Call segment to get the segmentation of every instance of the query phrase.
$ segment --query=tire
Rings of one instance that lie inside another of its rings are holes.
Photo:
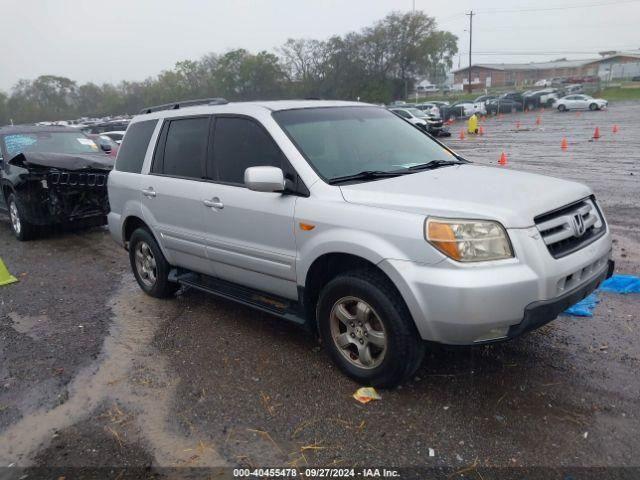
[[[419,335],[404,301],[391,282],[382,274],[374,270],[366,269],[341,274],[329,282],[320,293],[317,309],[317,319],[322,340],[329,350],[332,359],[345,374],[362,384],[385,388],[394,387],[414,374],[424,358],[425,345]]]
[[[11,192],[7,199],[7,204],[12,230],[16,238],[21,241],[26,241],[35,238],[37,231],[37,227],[25,220],[24,209],[21,203],[15,194]]]
[[[567,111],[567,109],[565,105],[562,104],[558,106],[558,110],[561,112],[563,112]]]
[[[594,111],[598,109],[598,105],[595,103],[593,103],[589,105],[589,109],[592,111]]]
[[[129,256],[132,270],[137,281],[142,290],[149,295],[156,298],[166,298],[172,296],[179,287],[177,283],[169,282],[168,277],[171,267],[163,255],[153,235],[146,228],[137,228],[130,237],[129,246]]]

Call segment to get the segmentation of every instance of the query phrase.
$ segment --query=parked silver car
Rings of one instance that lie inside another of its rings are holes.
[[[177,104],[147,109],[131,122],[108,182],[110,204],[109,227],[114,239],[128,249],[134,275],[143,291],[158,298],[172,295],[180,284],[201,289],[296,322],[317,332],[335,362],[347,374],[365,384],[390,387],[411,375],[420,366],[427,341],[468,345],[509,339],[552,321],[561,311],[589,294],[612,272],[610,231],[590,189],[578,183],[511,170],[474,165],[381,106],[332,101],[288,101],[233,103],[216,100],[198,105]]]

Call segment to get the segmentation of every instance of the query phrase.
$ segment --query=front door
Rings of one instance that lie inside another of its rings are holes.
[[[295,268],[296,248],[294,230],[294,210],[297,197],[293,195],[252,191],[244,187],[244,170],[253,166],[270,166],[285,167],[286,159],[269,134],[257,121],[246,117],[230,116],[218,116],[215,121],[213,141],[213,156],[207,167],[207,174],[213,181],[204,184],[202,201],[209,202],[205,215],[207,256],[213,263],[216,274],[219,278],[291,299],[297,299],[297,290]]]
[[[208,116],[168,119],[163,126],[158,142],[150,174],[145,176],[141,183],[141,189],[145,219],[159,236],[158,240],[165,250],[170,264],[203,273],[213,275],[214,273],[207,259],[205,246],[204,215],[207,209],[202,203],[205,167],[211,118]]]

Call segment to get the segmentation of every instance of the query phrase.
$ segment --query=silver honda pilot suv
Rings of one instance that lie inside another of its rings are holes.
[[[446,344],[471,345],[506,340],[550,322],[566,308],[591,293],[612,271],[610,231],[590,188],[577,183],[539,175],[472,164],[424,132],[384,108],[360,103],[331,101],[285,101],[229,103],[219,98],[147,108],[131,122],[108,180],[110,233],[128,251],[133,272],[142,290],[153,297],[170,297],[181,285],[200,289],[293,321],[317,332],[332,358],[346,374],[365,384],[391,388],[414,373],[420,364],[428,341]]]

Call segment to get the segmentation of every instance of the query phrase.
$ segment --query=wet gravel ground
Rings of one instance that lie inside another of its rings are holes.
[[[640,467],[640,296],[603,294],[592,318],[561,317],[542,329],[508,343],[472,348],[432,347],[415,379],[394,391],[382,391],[382,401],[361,405],[350,397],[358,386],[338,372],[313,337],[268,315],[191,290],[165,302],[143,296],[132,279],[126,253],[113,243],[104,228],[54,234],[29,243],[17,243],[11,235],[7,219],[0,216],[0,256],[21,282],[0,288],[0,468],[0,476],[23,474],[19,467],[100,467],[98,478],[164,476],[163,467],[234,466],[433,466],[465,470],[471,479],[485,467]],[[506,166],[586,182],[594,188],[612,228],[617,273],[640,275],[640,140],[634,128],[640,125],[640,105],[619,103],[606,112],[513,114],[484,121],[485,136],[457,139],[462,123],[454,124],[448,144],[473,161],[495,165],[502,150],[508,156]],[[568,151],[560,150],[561,137],[568,137]],[[589,141],[597,125],[603,138]]]

